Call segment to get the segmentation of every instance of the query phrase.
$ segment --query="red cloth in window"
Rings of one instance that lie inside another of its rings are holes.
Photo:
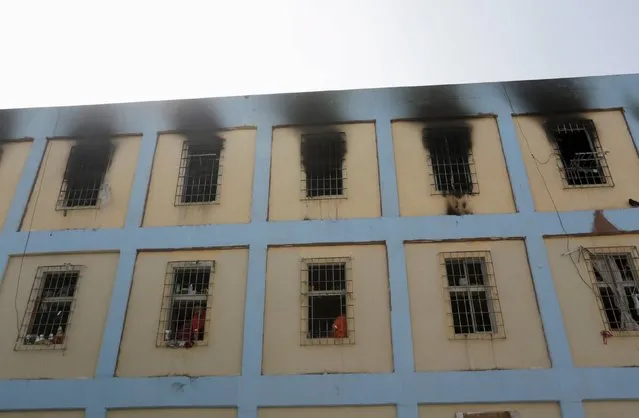
[[[332,327],[333,329],[333,337],[336,338],[345,338],[347,335],[347,322],[345,317],[342,313],[342,315],[338,316],[335,320]]]
[[[197,340],[200,332],[204,329],[205,324],[206,310],[201,308],[200,310],[194,313],[192,319],[191,323],[191,327],[193,334],[193,340]]]

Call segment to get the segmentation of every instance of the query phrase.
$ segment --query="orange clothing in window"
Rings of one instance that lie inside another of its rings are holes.
[[[345,338],[347,335],[347,321],[344,315],[342,314],[335,319],[332,327],[333,329],[333,337],[336,338]]]

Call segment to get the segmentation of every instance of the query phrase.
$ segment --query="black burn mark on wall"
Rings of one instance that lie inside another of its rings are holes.
[[[216,133],[222,128],[222,124],[218,115],[214,107],[205,99],[195,99],[176,102],[173,114],[173,120],[176,130],[186,136],[187,143],[200,146],[209,146],[221,152],[225,142]]]
[[[579,112],[588,109],[588,96],[575,80],[567,79],[557,79],[555,80],[543,80],[507,83],[506,88],[512,92],[517,102],[524,107],[527,113],[538,113],[547,114],[573,112]]]
[[[1,162],[3,151],[3,141],[9,139],[10,135],[12,135],[13,123],[13,118],[9,111],[4,111],[0,110],[0,162]]]

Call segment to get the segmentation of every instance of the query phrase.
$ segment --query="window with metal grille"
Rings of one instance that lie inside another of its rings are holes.
[[[221,155],[223,147],[223,142],[219,137],[209,142],[185,142],[183,145],[179,172],[178,185],[175,198],[175,205],[215,203],[219,200],[220,178],[221,171],[220,167]]]
[[[346,149],[345,133],[328,132],[330,133],[308,134],[303,135],[301,145],[302,166],[304,174],[302,188],[305,198],[343,197],[345,193],[345,176],[346,172],[344,164]]]
[[[41,267],[38,270],[30,294],[26,311],[20,329],[15,349],[62,349],[66,348],[67,334],[71,320],[71,316],[74,309],[79,279],[82,266],[65,265]]]
[[[302,322],[301,327],[303,344],[341,344],[354,343],[354,323],[352,299],[352,283],[350,279],[350,258],[321,258],[319,259],[303,259],[302,264],[301,279],[302,301]]]
[[[168,262],[166,271],[163,298],[157,341],[157,347],[184,347],[188,348],[196,344],[201,345],[206,343],[208,339],[208,324],[210,320],[212,289],[212,275],[214,271],[214,261],[191,261],[187,262]]]
[[[453,338],[488,335],[494,337],[504,337],[503,323],[499,301],[493,273],[492,263],[489,252],[456,252],[452,253],[440,253],[444,283],[448,300],[450,323]]]
[[[554,141],[555,151],[558,161],[560,171],[566,187],[600,186],[614,186],[608,167],[604,152],[601,148],[593,120],[570,120],[568,121],[551,122],[547,124],[547,129]]]
[[[462,413],[456,413],[455,418],[520,418],[520,414],[516,411],[501,411],[497,412],[484,412]]]
[[[608,247],[606,248],[594,248],[586,250],[587,260],[592,281],[599,299],[599,305],[603,320],[607,330],[622,333],[639,331],[639,275],[637,271],[637,261],[638,257],[636,247]]]
[[[459,127],[425,128],[423,134],[423,140],[428,153],[431,170],[433,194],[455,195],[479,193],[476,177],[469,127]]]
[[[99,206],[100,196],[103,189],[104,181],[110,162],[113,151],[112,145],[107,143],[91,144],[84,144],[73,145],[70,151],[56,207],[59,210],[94,208]]]

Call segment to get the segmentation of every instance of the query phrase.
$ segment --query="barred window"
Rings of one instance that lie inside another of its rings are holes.
[[[209,142],[184,142],[183,147],[179,171],[178,186],[175,198],[175,205],[213,203],[219,200],[220,176],[221,172],[220,167],[221,155],[223,147],[223,141],[217,138]]]
[[[26,311],[23,318],[15,348],[19,350],[30,349],[62,349],[66,348],[67,334],[71,321],[71,316],[74,309],[79,279],[82,266],[63,265],[42,267],[38,269],[30,294]]]
[[[448,300],[450,321],[449,323],[452,328],[453,338],[486,335],[494,337],[504,336],[502,315],[493,273],[492,263],[489,252],[455,252],[453,253],[441,253],[440,257],[442,265],[443,279]]]
[[[460,127],[426,128],[423,133],[423,140],[428,152],[429,162],[431,169],[433,194],[475,194],[479,193],[475,169],[469,127],[462,126]]]
[[[558,159],[559,167],[564,183],[568,187],[601,186],[614,186],[603,150],[600,145],[594,123],[590,120],[570,120],[566,121],[552,122],[547,124],[547,129],[554,140],[555,152]]]
[[[160,322],[158,330],[157,347],[184,347],[188,348],[194,345],[201,345],[207,343],[210,318],[212,291],[212,276],[215,265],[214,261],[191,261],[187,262],[168,262],[166,271]]]
[[[301,278],[302,302],[302,321],[301,328],[303,344],[337,344],[354,343],[354,311],[352,303],[352,282],[350,278],[350,258],[320,258],[318,259],[303,259],[302,264]]]
[[[85,143],[74,145],[70,151],[56,207],[57,210],[92,208],[98,207],[105,178],[113,152],[113,146],[101,140],[100,143],[90,144]]]
[[[305,198],[340,197],[345,196],[345,177],[346,171],[344,165],[346,150],[346,142],[344,133],[329,132],[317,134],[306,134],[302,136],[301,149],[303,176],[302,190]]]
[[[497,412],[485,412],[463,413],[456,413],[455,418],[520,418],[520,414],[516,411],[501,411]]]
[[[639,331],[639,276],[637,270],[637,263],[638,255],[635,247],[602,247],[586,249],[587,261],[592,281],[599,299],[598,301],[603,320],[607,330],[621,333]]]

